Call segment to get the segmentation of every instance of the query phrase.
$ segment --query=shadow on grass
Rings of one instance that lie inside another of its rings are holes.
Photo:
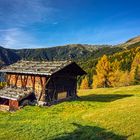
[[[60,135],[56,136],[50,140],[126,140],[127,138],[127,136],[124,136],[118,135],[110,131],[108,131],[105,129],[95,126],[83,126],[79,124],[74,123],[72,124],[78,128],[71,133],[67,133]]]
[[[119,94],[97,94],[99,95],[95,94],[97,95],[93,94],[92,95],[82,96],[76,100],[81,101],[89,101],[104,102],[110,102],[120,99],[133,96],[132,94],[125,95]]]

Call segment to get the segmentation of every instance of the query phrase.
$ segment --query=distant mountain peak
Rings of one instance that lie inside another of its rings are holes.
[[[139,36],[132,38],[125,42],[128,43],[133,44],[139,42],[140,42],[140,34]]]

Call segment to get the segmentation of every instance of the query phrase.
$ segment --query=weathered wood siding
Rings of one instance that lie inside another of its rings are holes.
[[[9,100],[9,109],[11,110],[15,110],[19,109],[19,105],[18,101],[14,100]]]
[[[33,89],[36,97],[38,99],[41,93],[41,92],[45,92],[45,88],[44,87],[45,83],[48,78],[46,77],[39,76],[25,75],[11,74],[7,74],[7,85],[12,86],[19,87],[23,87],[24,89],[24,87],[28,88],[28,87]],[[44,100],[44,95],[43,93],[40,100]]]
[[[49,102],[54,101],[61,99],[63,99],[71,97],[76,97],[77,93],[76,94],[77,84],[77,76],[76,76],[69,74],[64,73],[63,75],[62,73],[60,74],[61,73],[54,75],[49,78],[50,77],[46,77],[31,75],[11,74],[7,74],[7,84],[11,86],[20,87],[24,87],[28,88],[29,87],[34,89],[35,97],[36,95],[37,100]],[[66,93],[64,94],[62,96],[62,93]],[[49,81],[48,83],[46,82]]]
[[[56,76],[51,78],[51,79],[49,83],[46,87],[47,91],[46,92],[46,97],[47,95],[46,99],[52,101],[56,100],[63,99],[71,97],[75,97],[77,95],[76,91],[77,87],[77,80],[76,76],[68,76],[62,75],[64,76],[58,75]]]

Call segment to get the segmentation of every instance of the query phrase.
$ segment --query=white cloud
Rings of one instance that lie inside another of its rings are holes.
[[[40,29],[33,25],[39,25],[35,23],[42,23],[55,25],[58,24],[55,19],[55,21],[53,20],[54,16],[58,10],[51,7],[50,7],[48,3],[51,0],[0,0],[0,24],[1,22],[0,29],[0,45],[7,48],[38,48],[44,46],[45,42],[44,40],[40,42],[37,36],[38,36],[38,32]]]
[[[37,43],[37,39],[30,34],[26,32],[21,29],[17,28],[12,28],[10,29],[0,30],[0,45],[7,48],[21,49],[22,48],[38,48],[42,46],[36,44],[39,44]]]

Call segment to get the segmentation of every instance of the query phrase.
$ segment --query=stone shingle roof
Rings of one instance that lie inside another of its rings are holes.
[[[8,66],[1,69],[0,72],[15,73],[33,74],[46,75],[51,75],[56,72],[73,63],[75,62],[67,61],[18,61],[18,62]]]
[[[28,96],[32,93],[32,90],[30,89],[26,89],[26,90],[22,88],[15,88],[9,87],[5,87],[1,89],[0,90],[0,97],[2,98],[16,100],[20,100]]]

